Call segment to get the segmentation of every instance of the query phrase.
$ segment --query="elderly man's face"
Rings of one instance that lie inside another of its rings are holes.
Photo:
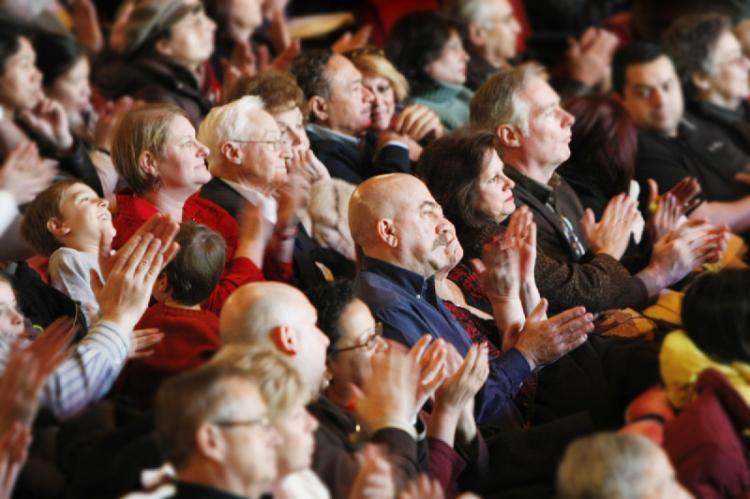
[[[249,381],[237,379],[226,379],[224,388],[229,394],[228,399],[232,401],[232,409],[227,411],[229,415],[218,417],[212,423],[219,429],[224,441],[223,471],[234,486],[232,492],[250,497],[255,497],[269,492],[277,476],[277,447],[281,444],[281,439],[277,431],[270,423],[266,406],[256,386]]]
[[[291,157],[291,148],[288,140],[284,139],[282,133],[273,117],[265,111],[255,111],[250,129],[245,132],[247,136],[235,139],[242,145],[243,155],[240,177],[246,183],[263,188],[277,186],[285,183],[288,179],[286,160]]]
[[[498,67],[516,55],[516,43],[517,37],[521,30],[521,26],[516,19],[509,0],[483,0],[485,19],[481,19],[472,30],[471,38],[473,43],[490,63]]]
[[[391,205],[395,215],[393,219],[394,232],[397,239],[397,248],[400,260],[399,264],[426,277],[433,275],[438,271],[448,268],[460,244],[456,238],[454,225],[444,217],[441,206],[437,203],[425,185],[415,177],[403,176],[394,185],[391,191],[391,198],[383,201]]]
[[[363,84],[362,75],[348,59],[340,55],[334,55],[329,59],[326,70],[329,80],[331,95],[327,101],[328,107],[328,126],[332,129],[350,135],[356,136],[371,125],[371,106],[373,99],[373,95]]]
[[[570,154],[569,144],[571,137],[571,127],[574,121],[574,117],[560,106],[560,98],[547,82],[540,78],[533,78],[525,89],[519,92],[519,97],[528,104],[528,133],[520,137],[521,147],[529,161],[541,166],[558,166],[569,158]]]
[[[326,353],[330,340],[317,326],[317,312],[315,308],[303,294],[295,289],[291,289],[278,298],[285,300],[288,306],[288,310],[294,310],[293,316],[284,317],[282,321],[294,330],[297,341],[296,354],[290,359],[302,378],[315,393],[323,386],[326,369]]]
[[[683,115],[684,105],[681,87],[672,62],[667,56],[662,56],[649,63],[629,65],[626,69],[623,102],[631,117],[639,128],[652,130],[670,137],[676,136],[678,125]]]
[[[718,38],[712,57],[715,72],[706,76],[706,87],[702,92],[708,101],[723,107],[734,108],[750,93],[749,81],[750,61],[744,56],[739,42],[733,33],[726,31]]]

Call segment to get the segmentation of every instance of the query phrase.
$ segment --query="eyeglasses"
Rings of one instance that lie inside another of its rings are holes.
[[[375,326],[370,334],[364,342],[352,346],[330,350],[330,356],[339,353],[363,348],[369,351],[373,350],[381,339],[383,330],[383,326],[381,322],[376,322]]]
[[[278,151],[282,148],[280,147],[287,141],[283,138],[275,140],[249,140],[229,139],[234,142],[245,143],[251,143],[270,144],[272,151]]]
[[[270,419],[266,416],[261,417],[256,419],[249,420],[227,421],[219,420],[221,421],[213,421],[212,423],[218,426],[232,428],[232,427],[247,426],[259,426],[263,429],[268,429],[272,427]]]

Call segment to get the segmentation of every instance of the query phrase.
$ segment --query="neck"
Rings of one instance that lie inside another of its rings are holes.
[[[366,256],[377,259],[411,272],[417,273],[426,279],[434,275],[434,271],[423,263],[402,255],[394,254],[393,250],[389,247],[375,247],[367,250],[363,250]]]
[[[143,197],[157,208],[160,213],[170,215],[174,221],[181,222],[184,205],[186,201],[195,191],[187,192],[187,190],[169,189],[162,188],[157,190],[146,193]]]
[[[449,299],[451,295],[450,294],[449,281],[447,277],[448,271],[441,270],[435,273],[435,283],[436,293],[438,297],[444,300]]]
[[[243,481],[241,477],[234,476],[226,472],[225,468],[219,463],[205,459],[198,460],[193,459],[187,467],[177,472],[177,479],[180,481],[212,488],[243,497],[254,498],[259,497],[269,489],[259,484],[254,484],[248,487]]]
[[[172,297],[165,299],[163,303],[167,306],[175,308],[190,310],[200,310],[201,308],[200,304],[192,305],[185,305],[175,301]]]
[[[723,96],[719,94],[711,92],[703,95],[704,100],[719,107],[731,110],[735,110],[739,107],[741,103],[741,99],[737,98],[732,98]]]
[[[507,154],[507,150],[504,159],[505,163],[511,166],[524,175],[543,185],[547,185],[555,171],[559,165],[544,165],[537,162],[523,154]]]
[[[99,254],[99,241],[94,242],[92,241],[88,242],[84,241],[66,240],[68,241],[63,241],[63,246],[85,253]]]
[[[7,120],[11,123],[15,118],[15,110],[12,108],[4,104],[0,103],[0,108],[2,115],[2,120]]]
[[[338,383],[333,379],[324,392],[325,396],[330,400],[338,407],[346,411],[352,399],[352,393],[349,387],[349,382],[342,382]]]

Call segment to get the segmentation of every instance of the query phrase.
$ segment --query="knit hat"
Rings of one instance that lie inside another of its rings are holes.
[[[125,41],[123,49],[126,54],[133,53],[159,37],[169,28],[178,22],[186,15],[198,9],[202,9],[202,3],[187,3],[183,0],[137,0],[133,10],[128,19],[125,29]]]

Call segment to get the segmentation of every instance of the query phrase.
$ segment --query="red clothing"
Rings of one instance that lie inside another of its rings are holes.
[[[181,222],[193,221],[207,226],[223,236],[227,245],[227,260],[231,259],[235,251],[239,234],[239,226],[236,220],[221,207],[201,197],[196,193],[187,199],[183,208],[183,214]],[[117,211],[113,219],[113,224],[117,232],[113,242],[113,248],[118,249],[136,232],[141,225],[158,212],[155,206],[145,199],[127,191],[116,194],[116,201]]]
[[[130,360],[123,373],[121,386],[124,391],[149,406],[161,382],[177,373],[200,366],[210,359],[220,346],[219,335],[219,320],[217,315],[205,310],[192,310],[169,306],[161,302],[148,308],[135,329],[157,328],[166,335],[154,348],[155,352],[152,356]]]

